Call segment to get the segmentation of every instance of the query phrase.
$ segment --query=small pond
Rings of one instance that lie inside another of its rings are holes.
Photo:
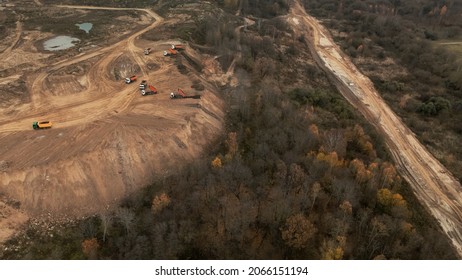
[[[50,51],[54,51],[67,49],[72,47],[75,46],[75,43],[81,41],[77,38],[76,38],[68,36],[59,36],[51,38],[43,43],[44,49]]]
[[[82,24],[77,24],[75,25],[79,27],[79,29],[83,30],[88,34],[92,28],[93,26],[93,24],[91,23],[80,23]]]

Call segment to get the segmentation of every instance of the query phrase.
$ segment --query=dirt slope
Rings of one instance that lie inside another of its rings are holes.
[[[10,54],[12,50],[17,44],[21,36],[22,30],[22,25],[21,21],[18,20],[16,23],[15,37],[10,46],[7,48],[1,53],[0,54],[0,60],[5,60]]]
[[[141,34],[163,24],[163,19],[151,10],[140,9],[152,18],[152,23],[118,43],[57,62],[25,77],[32,101],[10,109],[0,109],[0,158],[2,162],[0,173],[0,193],[20,203],[20,211],[9,215],[18,220],[24,221],[21,211],[35,217],[43,215],[76,217],[101,211],[136,190],[151,182],[153,178],[167,175],[202,154],[209,143],[221,133],[224,107],[221,99],[217,97],[213,86],[204,83],[205,91],[197,92],[190,88],[200,73],[188,68],[189,73],[181,74],[171,58],[163,57],[162,53],[172,42],[150,42],[139,40]],[[201,94],[201,99],[186,99],[170,100],[169,93],[181,87],[188,94]],[[157,88],[158,95],[141,96],[138,85],[141,80],[146,80]],[[31,126],[32,121],[48,120],[54,123],[53,129],[33,131]],[[64,9],[97,9],[120,10],[125,9],[77,6],[58,6]],[[138,82],[126,85],[121,78],[138,74]],[[153,51],[148,57],[143,54],[144,47],[151,47]],[[5,83],[15,79],[18,75],[2,78],[0,82]],[[0,236],[10,234],[0,231]],[[9,48],[8,53],[16,50]]]
[[[333,41],[328,32],[317,20],[307,14],[298,1],[294,1],[288,21],[299,34],[304,34],[310,41],[310,49],[317,62],[328,74],[344,97],[366,117],[382,134],[401,173],[411,185],[418,198],[430,211],[432,215],[436,218],[458,252],[462,257],[462,186],[443,165],[433,157],[429,151],[419,142],[413,134],[387,105],[374,88],[372,82],[360,72]]]

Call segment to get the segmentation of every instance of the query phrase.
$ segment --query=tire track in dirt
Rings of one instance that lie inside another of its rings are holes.
[[[15,75],[9,76],[4,78],[0,78],[0,85],[5,84],[7,84],[20,78],[22,76],[18,74]]]
[[[0,54],[0,61],[5,59],[8,55],[9,56],[14,47],[16,46],[20,39],[22,34],[22,24],[21,19],[20,19],[16,21],[16,28],[15,32],[16,36],[11,45],[1,53]]]
[[[205,81],[205,89],[200,100],[185,99],[172,101],[168,95],[171,89],[179,87],[188,88],[200,74],[193,69],[186,75],[180,73],[172,61],[161,56],[145,56],[140,48],[149,45],[159,54],[161,49],[175,41],[161,41],[151,42],[138,39],[143,33],[162,24],[163,19],[151,10],[137,9],[156,20],[146,26],[139,27],[122,40],[107,47],[94,48],[78,55],[54,63],[23,76],[31,96],[31,102],[16,105],[12,108],[0,108],[0,161],[3,169],[0,173],[0,192],[20,204],[19,210],[32,217],[52,219],[63,217],[74,218],[107,210],[109,206],[115,206],[128,194],[149,184],[154,179],[200,156],[212,140],[218,138],[223,128],[224,108],[222,100],[215,94],[216,88]],[[136,84],[127,85],[122,81],[117,81],[113,72],[114,67],[122,67],[127,60],[131,72],[138,63],[142,73],[141,78],[153,81],[160,92],[156,96],[142,97]],[[52,129],[34,131],[31,126],[32,122],[47,119],[54,123]],[[61,92],[70,82],[77,79],[85,81],[79,91]],[[65,9],[133,10],[128,9],[79,6],[59,6]],[[20,76],[0,78],[0,83],[7,83]],[[175,139],[180,139],[185,145],[184,149],[179,149]],[[155,64],[161,66],[148,70],[145,64]],[[74,76],[73,67],[83,70]],[[7,223],[15,224],[14,215]]]
[[[370,80],[359,72],[352,62],[344,55],[329,35],[328,31],[315,19],[307,14],[299,1],[292,1],[290,16],[288,20],[296,32],[303,34],[310,39],[309,46],[311,53],[316,61],[334,83],[345,98],[371,122],[384,137],[386,143],[402,175],[410,184],[417,197],[436,219],[452,243],[458,253],[462,257],[462,186],[453,175],[419,142],[415,136],[396,115],[379,95]]]
[[[155,20],[152,24],[136,32],[127,38],[113,45],[93,52],[57,62],[38,75],[32,82],[31,91],[31,102],[28,115],[20,117],[16,114],[9,117],[4,117],[0,123],[0,132],[11,132],[24,130],[28,130],[31,122],[46,115],[50,119],[54,119],[57,123],[56,127],[65,127],[73,125],[82,124],[99,119],[116,110],[119,112],[128,108],[135,95],[127,96],[134,89],[126,88],[121,89],[121,82],[113,82],[108,79],[104,79],[108,70],[108,65],[119,56],[121,52],[129,50],[131,55],[142,70],[143,76],[147,73],[145,63],[138,56],[139,49],[135,46],[134,42],[137,37],[161,24],[164,19],[154,12],[148,9],[141,9],[83,6],[57,5],[57,7],[65,9],[115,10],[135,10],[144,12]],[[102,56],[101,60],[94,64],[87,75],[88,79],[88,84],[87,89],[76,97],[66,99],[53,97],[49,95],[44,87],[45,79],[54,72],[65,67],[93,58],[98,56]],[[61,117],[66,115],[66,120]],[[68,112],[76,112],[72,115]]]

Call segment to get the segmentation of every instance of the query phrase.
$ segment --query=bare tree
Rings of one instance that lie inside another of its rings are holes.
[[[276,66],[273,60],[269,58],[265,57],[260,57],[255,60],[254,67],[254,73],[257,78],[260,79],[267,77],[272,77],[276,70]]]
[[[327,153],[334,152],[335,150],[340,157],[344,157],[346,153],[346,139],[345,139],[343,131],[338,129],[331,129],[324,134],[324,140],[323,145]]]
[[[313,208],[320,191],[321,191],[321,186],[319,182],[315,182],[312,187],[311,190],[310,195],[311,201],[312,199],[312,204],[310,208],[310,212],[311,212]]]
[[[118,208],[116,212],[117,217],[119,218],[121,222],[124,226],[126,230],[126,231],[127,236],[129,232],[133,224],[133,223],[135,216],[135,215],[132,210],[131,210],[127,208]]]
[[[101,225],[103,229],[103,242],[105,242],[106,237],[108,228],[112,225],[113,215],[107,212],[103,212],[99,214],[99,217],[101,221]]]

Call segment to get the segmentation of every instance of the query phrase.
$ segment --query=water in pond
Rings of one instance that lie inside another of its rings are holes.
[[[79,42],[80,40],[76,38],[68,36],[58,36],[45,41],[43,45],[45,50],[52,51],[68,49],[68,48],[73,47],[75,42]]]
[[[93,24],[91,23],[80,23],[82,24],[77,24],[75,25],[79,27],[79,29],[83,30],[88,34],[92,28]]]

